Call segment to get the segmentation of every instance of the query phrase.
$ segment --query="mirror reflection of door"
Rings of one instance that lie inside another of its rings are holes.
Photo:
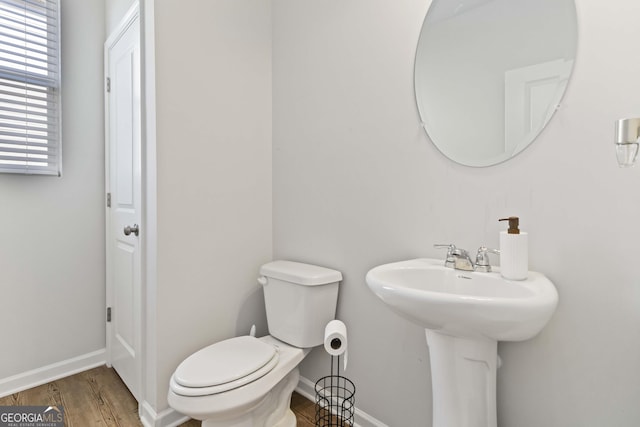
[[[507,160],[531,144],[551,118],[564,93],[576,55],[577,45],[577,18],[574,0],[471,0],[463,2],[456,0],[432,0],[418,42],[414,69],[416,103],[427,134],[439,151],[452,160],[463,165],[480,167],[499,163]]]
[[[520,152],[531,143],[550,119],[557,108],[567,85],[574,61],[556,60],[512,70],[505,71],[505,142],[504,151],[507,155],[512,156]]]

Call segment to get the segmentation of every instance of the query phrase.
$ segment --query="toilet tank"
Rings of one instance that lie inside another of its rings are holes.
[[[270,335],[291,345],[301,348],[310,348],[323,344],[324,338],[324,330],[327,323],[335,318],[339,283],[343,278],[339,271],[313,265],[289,261],[278,260],[266,264],[261,267],[259,281],[263,286],[268,327]]]

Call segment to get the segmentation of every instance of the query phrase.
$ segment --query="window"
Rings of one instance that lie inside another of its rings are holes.
[[[0,0],[0,172],[35,174],[60,175],[61,169],[60,119],[60,72],[59,49],[59,0]]]

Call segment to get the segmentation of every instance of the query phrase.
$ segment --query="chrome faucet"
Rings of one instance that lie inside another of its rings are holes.
[[[454,268],[455,264],[455,259],[453,255],[453,251],[457,250],[456,246],[453,244],[434,244],[434,248],[443,249],[447,249],[447,253],[445,261],[445,267]]]
[[[495,249],[490,249],[484,246],[480,247],[477,252],[475,264],[471,259],[469,253],[465,250],[457,247],[453,244],[435,244],[434,248],[447,248],[447,253],[445,263],[445,267],[453,268],[459,270],[468,271],[491,272],[491,267],[488,255],[488,253],[500,254],[500,251]]]
[[[491,272],[492,270],[489,258],[488,253],[500,254],[500,251],[496,249],[490,249],[484,246],[482,246],[478,249],[476,257],[475,270],[481,272]]]
[[[437,244],[433,247],[440,248],[445,248],[448,250],[445,262],[445,266],[459,270],[470,271],[474,271],[474,265],[467,251],[463,249],[457,247],[453,244],[446,245],[442,244]]]

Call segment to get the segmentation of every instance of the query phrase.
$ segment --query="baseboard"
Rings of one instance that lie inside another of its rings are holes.
[[[0,398],[41,385],[62,378],[81,372],[106,364],[106,348],[39,368],[5,378],[0,380]]]
[[[170,408],[164,410],[159,413],[156,412],[149,403],[145,401],[139,406],[139,416],[144,427],[175,427],[189,420],[190,418]]]
[[[387,425],[359,409],[358,409],[356,404],[354,427],[388,427]],[[315,402],[315,383],[306,378],[301,376],[299,380],[298,385],[295,390],[300,394],[310,400]]]

